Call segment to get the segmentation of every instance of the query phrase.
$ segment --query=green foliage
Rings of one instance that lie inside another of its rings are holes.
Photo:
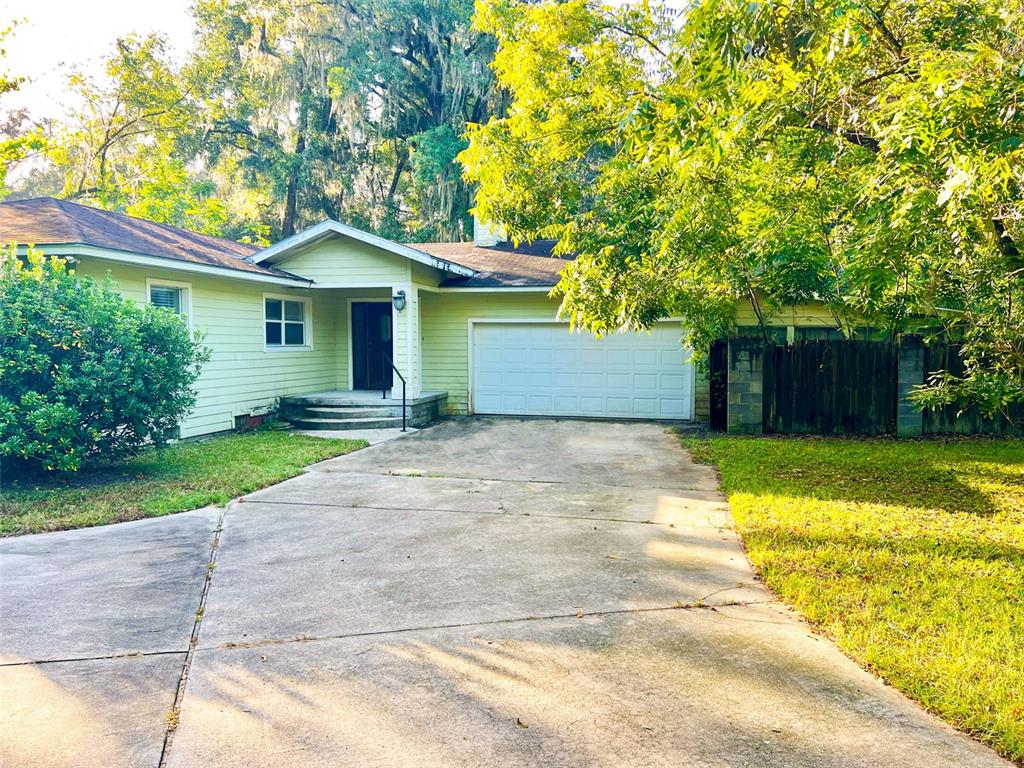
[[[189,169],[191,158],[183,145],[195,119],[195,106],[189,85],[181,79],[160,36],[122,38],[106,63],[106,80],[99,83],[76,73],[69,84],[84,105],[72,123],[57,131],[48,148],[48,157],[59,170],[63,183],[62,189],[53,191],[62,197],[210,234],[220,234],[228,224],[226,204],[208,181],[194,178]]]
[[[12,484],[6,477],[4,491],[0,498],[0,536],[85,527],[165,515],[224,502],[300,474],[304,466],[367,446],[364,440],[338,440],[303,436],[285,432],[261,431],[198,441],[184,441],[165,447],[146,450],[141,456],[123,463],[93,466],[81,472]]]
[[[25,125],[25,115],[20,114],[6,115],[0,126],[0,199],[9,193],[6,183],[8,171],[18,162],[43,150],[46,144],[44,135],[38,127]],[[0,96],[18,90],[23,79],[0,69]],[[5,40],[12,34],[13,26],[0,29],[0,66],[6,62],[6,51],[3,47]]]
[[[986,742],[1011,759],[1024,760],[1024,722],[1019,695],[1024,685],[1024,613],[1019,609],[1024,587],[1024,485],[1024,441],[983,439],[928,441],[715,438],[685,441],[697,460],[716,463],[748,556],[767,585],[840,646],[844,652],[952,724]]]
[[[579,254],[560,284],[564,311],[576,324],[597,331],[646,326],[661,315],[682,315],[698,350],[730,329],[737,300],[749,301],[759,315],[808,299],[822,300],[846,335],[865,325],[893,335],[931,323],[964,340],[969,372],[958,394],[969,394],[983,373],[1003,381],[1003,400],[1022,389],[1019,345],[1007,352],[1006,342],[1024,337],[1024,264],[1018,248],[1024,219],[1024,117],[1018,107],[1024,95],[1024,14],[1019,5],[986,0],[869,4],[702,0],[687,10],[684,24],[656,5],[640,4],[612,8],[587,0],[533,3],[483,0],[475,23],[498,39],[494,71],[512,98],[507,114],[470,130],[470,147],[461,155],[469,178],[479,184],[478,213],[506,224],[514,238],[558,237],[560,251]]]
[[[195,403],[192,385],[209,355],[180,319],[167,310],[138,304],[122,297],[110,287],[71,274],[64,261],[30,252],[26,262],[11,247],[0,254],[0,376],[4,384],[0,399],[0,458],[5,468],[73,472],[89,459],[116,460],[137,454],[146,444],[164,442]]]
[[[200,231],[263,244],[328,218],[338,219],[396,238],[459,239],[465,235],[470,192],[453,162],[467,121],[484,121],[502,102],[488,65],[493,49],[489,38],[471,29],[472,3],[467,0],[357,0],[345,3],[309,3],[302,0],[200,0],[194,6],[197,46],[183,65],[174,65],[160,36],[121,39],[107,63],[107,81],[96,83],[77,75],[70,85],[85,106],[57,131],[49,156],[64,183],[59,195]]]

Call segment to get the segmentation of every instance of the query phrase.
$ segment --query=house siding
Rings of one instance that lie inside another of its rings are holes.
[[[389,286],[410,283],[410,260],[358,241],[339,238],[332,238],[313,245],[295,254],[274,262],[273,266],[291,273],[326,285],[377,286]]]
[[[195,385],[198,394],[196,407],[180,425],[183,438],[232,429],[235,417],[272,408],[282,396],[349,387],[349,299],[386,298],[399,288],[407,293],[407,308],[394,315],[395,364],[410,383],[410,396],[424,390],[447,392],[449,414],[469,413],[470,346],[469,321],[493,319],[556,320],[559,302],[543,292],[504,290],[465,293],[435,290],[438,272],[363,244],[331,239],[279,263],[281,268],[328,285],[350,284],[353,288],[293,288],[228,278],[202,276],[177,270],[123,265],[87,257],[78,258],[77,273],[100,279],[109,274],[123,295],[145,303],[147,277],[191,284],[192,328],[202,333],[212,355]],[[267,351],[264,347],[263,296],[268,293],[310,298],[312,311],[312,350]],[[828,326],[832,320],[823,306],[805,305],[780,311],[770,319],[773,325]],[[706,421],[708,413],[707,377],[698,371],[695,383],[695,418]],[[747,302],[738,305],[738,323],[751,324],[757,320]]]
[[[835,327],[836,323],[834,318],[825,305],[819,302],[808,303],[784,307],[770,314],[765,318],[768,325],[775,326],[826,327]],[[759,324],[758,318],[749,301],[744,300],[737,303],[736,322],[738,326],[751,326]]]
[[[338,333],[344,313],[330,297],[313,291],[184,273],[179,271],[125,266],[81,257],[75,272],[101,281],[108,273],[121,294],[142,303],[147,301],[146,278],[190,283],[191,287],[192,329],[203,334],[203,342],[213,352],[195,385],[197,400],[195,408],[180,425],[182,438],[233,429],[235,417],[274,407],[278,397],[347,386],[346,333]],[[266,351],[264,347],[263,298],[264,293],[310,298],[312,302],[312,350]]]

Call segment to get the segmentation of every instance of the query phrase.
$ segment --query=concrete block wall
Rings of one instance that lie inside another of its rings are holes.
[[[709,375],[707,370],[698,368],[695,372],[694,387],[694,413],[693,417],[694,421],[705,424],[709,423],[710,419],[710,384]]]
[[[763,430],[763,381],[764,353],[763,342],[758,339],[736,338],[729,341],[728,356],[728,385],[727,432],[731,434],[761,434]]]
[[[924,414],[908,400],[908,395],[913,387],[924,383],[925,373],[925,351],[921,338],[913,336],[903,336],[900,340],[898,352],[896,434],[900,437],[919,436],[923,434]]]

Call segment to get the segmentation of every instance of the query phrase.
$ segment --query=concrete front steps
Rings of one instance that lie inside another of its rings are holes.
[[[333,391],[281,398],[281,415],[296,428],[308,430],[328,430],[335,431],[401,428],[403,407],[401,398],[388,397],[383,399],[379,390],[374,392],[354,391]],[[407,399],[405,407],[406,423],[412,427],[421,427],[445,416],[447,407],[447,393],[437,392],[424,392],[419,397]]]

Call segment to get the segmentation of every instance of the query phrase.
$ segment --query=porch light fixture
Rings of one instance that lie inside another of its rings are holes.
[[[392,298],[392,302],[394,307],[398,312],[402,312],[406,306],[406,294],[404,290],[398,290]]]

